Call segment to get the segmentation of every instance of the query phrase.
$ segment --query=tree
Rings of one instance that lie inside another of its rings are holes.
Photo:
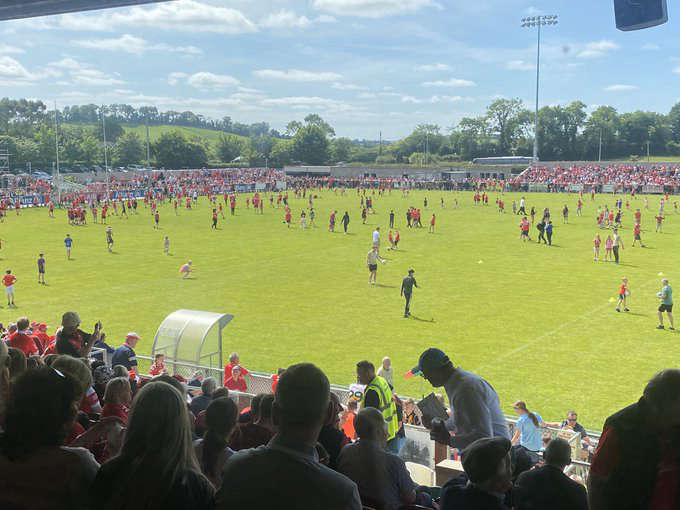
[[[322,165],[327,161],[328,157],[329,142],[323,129],[315,125],[310,125],[299,129],[293,139],[293,154],[295,159],[307,164],[314,165]]]
[[[242,143],[238,137],[231,135],[220,135],[217,145],[217,155],[219,160],[223,162],[228,163],[232,161],[240,155],[241,155]]]
[[[113,154],[117,165],[124,166],[134,164],[138,164],[144,159],[145,155],[144,146],[140,136],[136,133],[132,131],[128,131],[119,138],[114,148]]]
[[[281,168],[292,163],[293,159],[293,141],[289,140],[277,140],[271,150],[268,163],[270,167]]]
[[[352,147],[352,143],[350,139],[345,137],[335,139],[331,144],[331,160],[335,162],[345,162],[350,160]]]
[[[286,125],[285,136],[292,137],[296,135],[299,130],[303,127],[303,123],[293,120],[295,121],[291,121]]]
[[[114,119],[111,119],[107,117],[104,122],[106,130],[106,142],[115,143],[119,137],[123,135],[124,130],[120,123]],[[103,141],[103,130],[101,118],[97,124],[97,138]]]
[[[668,115],[668,124],[670,128],[674,142],[680,142],[680,101],[673,106]]]
[[[506,99],[502,98],[494,101],[488,106],[486,114],[490,130],[498,137],[499,153],[504,155],[508,154],[513,146],[521,136],[523,126],[520,122],[524,119],[520,114],[524,109],[522,100],[518,98],[514,99]]]
[[[80,144],[80,149],[82,160],[85,165],[90,166],[96,162],[100,161],[103,149],[100,145],[100,143],[95,137],[90,134],[85,134],[82,138]]]
[[[328,137],[335,137],[335,132],[333,128],[317,114],[308,114],[304,119],[306,126],[316,126],[320,128],[324,133]]]
[[[170,169],[193,168],[200,168],[205,166],[207,162],[207,153],[205,148],[200,143],[193,141],[189,141],[178,131],[163,133],[159,139],[152,146],[153,153],[158,164],[162,167]]]

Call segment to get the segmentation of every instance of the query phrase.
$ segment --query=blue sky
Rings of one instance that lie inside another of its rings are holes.
[[[675,2],[669,2],[669,23],[651,29],[626,33],[615,30],[612,0],[320,0],[178,0],[145,6],[0,23],[0,96],[42,99],[50,104],[121,103],[156,106],[161,110],[189,110],[218,118],[226,115],[243,123],[266,121],[281,131],[287,122],[317,112],[334,126],[339,136],[376,139],[380,130],[385,140],[406,136],[418,123],[431,122],[448,129],[464,116],[481,115],[489,102],[498,97],[519,97],[532,109],[535,91],[536,30],[520,28],[521,17],[539,14],[558,14],[560,24],[544,29],[541,68],[541,104],[564,104],[581,98],[591,109],[603,104],[612,105],[621,112],[639,109],[666,112],[680,99],[680,49]]]

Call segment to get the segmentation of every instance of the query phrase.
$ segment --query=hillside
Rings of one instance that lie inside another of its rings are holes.
[[[188,139],[192,139],[196,137],[203,139],[212,144],[216,144],[222,134],[236,137],[243,142],[248,139],[240,135],[225,133],[222,131],[202,128],[168,125],[150,125],[149,130],[150,140],[152,143],[160,138],[162,134],[175,131],[179,131]],[[144,140],[146,136],[146,128],[144,125],[120,123],[125,131],[132,131],[136,133]],[[90,124],[62,123],[61,126],[66,127],[90,127],[94,125]]]
[[[206,140],[211,143],[216,144],[222,134],[236,137],[242,141],[248,140],[247,138],[239,135],[229,134],[222,131],[191,127],[168,125],[153,125],[149,127],[150,142],[153,142],[160,138],[162,134],[175,131],[181,132],[186,138],[191,139],[197,137]],[[143,125],[125,124],[121,124],[125,131],[131,131],[135,132],[144,140],[146,136],[146,127]]]

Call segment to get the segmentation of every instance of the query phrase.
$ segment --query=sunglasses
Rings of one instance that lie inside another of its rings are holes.
[[[575,422],[578,420],[575,418],[568,418],[567,421],[570,422]]]

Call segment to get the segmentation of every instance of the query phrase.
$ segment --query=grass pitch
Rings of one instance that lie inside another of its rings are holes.
[[[143,338],[137,352],[148,355],[156,328],[168,313],[183,308],[231,313],[236,317],[225,331],[224,352],[238,351],[249,370],[272,371],[297,361],[312,361],[324,369],[333,383],[353,383],[356,361],[370,358],[377,366],[384,355],[393,357],[397,393],[418,396],[431,390],[421,378],[407,380],[401,375],[416,364],[420,352],[431,345],[444,349],[456,364],[486,377],[500,393],[503,409],[510,414],[513,401],[521,399],[547,420],[560,420],[568,409],[575,409],[586,426],[599,429],[606,415],[638,398],[646,381],[658,370],[675,365],[680,337],[676,332],[655,330],[661,272],[676,284],[680,219],[668,204],[663,234],[654,233],[654,219],[660,196],[650,197],[650,209],[645,211],[643,196],[631,201],[631,210],[624,213],[622,265],[593,261],[592,249],[597,205],[614,205],[613,195],[597,195],[595,201],[585,198],[584,217],[576,217],[576,194],[527,194],[527,207],[550,207],[555,227],[552,247],[518,241],[518,217],[511,214],[511,203],[521,195],[505,193],[506,214],[498,214],[493,200],[501,194],[490,193],[490,206],[473,206],[471,193],[415,192],[403,199],[400,190],[374,200],[375,213],[362,225],[357,191],[348,190],[345,197],[327,191],[315,192],[316,227],[301,231],[297,219],[309,200],[290,198],[294,222],[289,230],[283,222],[283,210],[266,205],[262,216],[245,207],[245,194],[238,197],[236,217],[219,218],[219,230],[211,230],[211,210],[205,198],[191,212],[181,208],[178,217],[167,204],[161,207],[161,230],[154,230],[150,211],[140,204],[139,214],[126,219],[110,217],[116,243],[113,255],[106,252],[104,226],[92,223],[89,213],[87,226],[68,226],[65,211],[56,210],[52,220],[45,209],[13,211],[0,227],[2,269],[11,268],[19,280],[15,286],[17,309],[0,308],[3,324],[23,315],[48,323],[52,334],[64,310],[78,310],[87,331],[100,319],[112,345],[120,345],[127,331],[136,330]],[[365,261],[375,225],[382,230],[382,253],[389,261],[378,269],[378,286],[369,286]],[[415,289],[411,319],[404,319],[400,284],[408,269],[413,267],[420,289]],[[615,313],[613,299],[623,276],[630,278],[630,313]],[[429,200],[421,229],[406,229],[405,212],[409,204],[422,208],[425,195]],[[393,208],[402,237],[399,251],[387,251],[388,213]],[[641,207],[644,248],[632,248],[631,220],[634,207]],[[48,286],[38,285],[36,261],[40,252],[45,252]],[[196,270],[192,279],[182,280],[177,269],[190,258]],[[67,261],[63,241],[67,231],[74,240],[73,261]],[[348,235],[343,235],[339,220],[346,209],[352,216]],[[336,233],[326,231],[329,212],[338,209]],[[438,216],[436,234],[426,232],[432,211]],[[566,202],[571,210],[569,225],[562,225],[561,210]],[[170,237],[170,255],[163,254],[163,237]]]

